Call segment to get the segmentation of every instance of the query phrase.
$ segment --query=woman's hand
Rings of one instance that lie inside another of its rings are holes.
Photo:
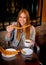
[[[30,42],[30,46],[34,45],[34,43],[31,39]]]
[[[8,31],[6,35],[8,37],[10,37],[11,35]]]
[[[9,33],[13,31],[14,27],[13,29],[13,25],[10,25],[6,27],[7,32],[9,32]]]

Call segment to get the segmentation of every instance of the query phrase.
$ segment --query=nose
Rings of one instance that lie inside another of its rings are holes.
[[[21,20],[24,21],[24,20],[23,16]]]

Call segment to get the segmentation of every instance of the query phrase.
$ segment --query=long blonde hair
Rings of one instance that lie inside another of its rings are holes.
[[[29,25],[30,25],[30,19],[29,12],[25,9],[21,9],[19,13],[18,12],[17,22],[17,26],[20,27],[19,18],[20,14],[23,13],[26,15],[26,26]],[[26,28],[25,29],[24,33],[26,33],[26,39],[30,39],[30,26]],[[17,39],[20,40],[20,33],[21,35],[19,28],[17,31]]]

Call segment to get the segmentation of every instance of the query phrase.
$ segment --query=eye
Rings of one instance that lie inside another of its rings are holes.
[[[26,17],[22,17],[25,19],[26,19]]]
[[[19,18],[22,18],[22,16],[19,16]]]

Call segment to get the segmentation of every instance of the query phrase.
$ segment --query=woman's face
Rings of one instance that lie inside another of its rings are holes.
[[[26,15],[23,13],[21,13],[19,17],[19,22],[21,26],[24,26],[26,22]]]

